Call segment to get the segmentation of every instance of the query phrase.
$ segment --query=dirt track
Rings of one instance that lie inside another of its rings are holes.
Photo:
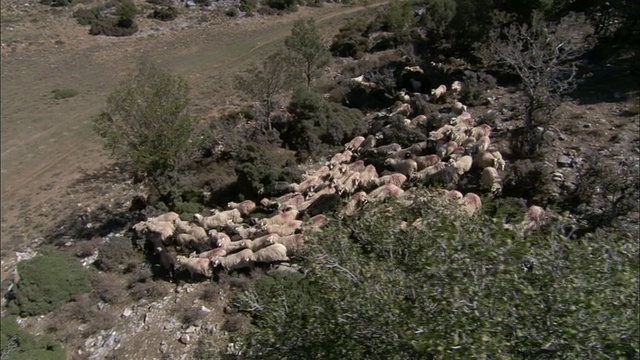
[[[325,35],[335,30],[335,24],[347,15],[364,9],[360,7],[328,6],[320,9],[303,8],[297,13],[261,19],[226,20],[222,23],[212,24],[207,28],[191,28],[151,35],[143,33],[131,38],[89,37],[85,28],[74,24],[74,19],[67,19],[67,25],[30,46],[2,54],[2,126],[1,130],[2,216],[2,249],[11,249],[43,234],[32,230],[33,221],[52,221],[63,203],[75,204],[74,198],[87,200],[87,194],[74,194],[69,185],[87,173],[93,173],[110,162],[101,148],[99,139],[91,131],[90,119],[103,107],[106,96],[125,75],[133,71],[137,60],[141,57],[152,59],[160,65],[187,78],[192,88],[192,96],[201,111],[227,102],[230,91],[228,87],[232,75],[282,42],[294,20],[303,16],[313,15]],[[60,88],[72,88],[79,92],[78,96],[65,100],[52,100],[51,91]],[[28,39],[43,35],[36,32],[29,33],[29,25],[17,25],[10,38],[20,39],[21,30]],[[55,45],[53,39],[65,39],[65,45]],[[47,223],[37,229],[47,230]]]

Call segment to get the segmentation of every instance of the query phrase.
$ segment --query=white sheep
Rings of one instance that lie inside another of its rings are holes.
[[[292,184],[292,187],[294,191],[300,193],[304,193],[308,191],[312,191],[319,186],[320,186],[324,183],[323,179],[316,176],[310,176],[298,184]]]
[[[446,85],[441,85],[436,88],[437,89],[432,89],[431,92],[432,100],[437,100],[441,97],[447,92],[447,88]]]
[[[422,126],[426,125],[427,121],[427,117],[424,115],[418,115],[412,119],[411,122],[412,127]]]
[[[467,172],[471,169],[473,160],[471,156],[465,155],[456,160],[450,160],[450,162],[457,170],[458,175],[462,175]]]
[[[471,216],[477,213],[481,208],[482,204],[481,200],[479,196],[473,193],[466,193],[462,200],[464,211]]]
[[[282,244],[277,243],[272,245],[258,251],[254,253],[254,257],[256,262],[261,263],[269,263],[283,261],[288,261],[287,250],[286,246]]]
[[[280,236],[286,236],[294,234],[296,230],[300,229],[304,222],[300,220],[294,220],[284,225],[268,225],[264,226],[263,231],[269,234],[276,234]]]
[[[464,85],[461,81],[457,80],[451,84],[451,90],[454,95],[459,95],[463,89]]]
[[[496,150],[492,151],[488,150],[486,151],[478,152],[475,156],[473,160],[476,167],[483,169],[487,167],[492,167],[499,168],[502,170],[504,170],[505,163],[500,152]]]
[[[470,136],[475,137],[477,140],[484,136],[490,136],[492,128],[487,124],[482,124],[480,125],[475,127],[471,129]]]
[[[525,219],[523,220],[522,225],[524,231],[529,231],[533,230],[537,228],[542,224],[545,214],[545,210],[539,206],[533,205],[529,207],[525,215]]]
[[[246,227],[240,224],[226,224],[225,231],[233,235],[237,235],[244,239],[250,239],[260,233],[261,231],[253,227]]]
[[[239,203],[232,202],[228,202],[227,204],[227,208],[230,209],[238,209],[242,215],[246,216],[250,214],[254,209],[255,211],[256,206],[255,202],[251,200],[246,200]]]
[[[194,222],[199,225],[204,227],[207,230],[222,227],[229,223],[239,223],[243,221],[240,211],[236,209],[229,210],[220,212],[208,217],[204,217],[200,214],[194,214]]]
[[[398,197],[404,193],[402,189],[392,184],[387,184],[377,188],[372,191],[367,195],[367,199],[371,202],[380,202],[390,197]]]
[[[255,256],[254,252],[249,249],[244,249],[242,251],[222,257],[215,258],[211,260],[211,264],[213,268],[220,266],[226,271],[230,271],[242,269],[250,267],[254,264],[255,260]]]
[[[398,101],[392,106],[391,110],[392,114],[397,114],[405,116],[405,117],[409,115],[412,111],[410,104],[401,102],[402,101]]]
[[[460,192],[456,190],[444,190],[444,192],[445,198],[451,200],[455,202],[461,202],[461,201],[463,198],[463,194]]]
[[[291,221],[296,219],[299,213],[298,209],[292,208],[287,210],[268,218],[259,219],[258,223],[263,227],[267,225],[283,225]]]
[[[459,145],[455,141],[443,142],[442,141],[437,145],[436,150],[436,155],[440,157],[440,158],[444,158],[448,156],[452,153],[457,149]]]
[[[377,141],[377,137],[373,135],[369,135],[365,140],[360,146],[358,150],[362,152],[370,149],[375,148]]]
[[[209,231],[210,240],[211,239],[213,244],[218,247],[222,247],[226,246],[226,244],[230,243],[232,240],[230,236],[224,232],[218,232],[214,230]]]
[[[346,151],[347,150],[354,151],[358,149],[366,139],[362,136],[357,136],[344,145]]]
[[[324,225],[328,222],[328,218],[323,214],[319,214],[310,218],[308,222],[304,227],[305,230],[313,231],[317,231]]]
[[[188,258],[179,254],[176,259],[176,263],[178,267],[185,268],[190,274],[192,278],[195,275],[202,275],[206,277],[212,277],[212,270],[210,264],[210,260],[206,258]]]
[[[396,185],[394,186],[401,187],[406,182],[407,178],[408,177],[400,173],[392,173],[394,174],[385,175],[381,177],[378,178],[376,182],[377,187],[380,187],[384,185],[391,184]]]
[[[411,176],[411,180],[413,181],[426,182],[430,177],[443,170],[447,167],[447,163],[441,162],[435,164],[415,173]]]
[[[304,243],[304,234],[295,234],[291,235],[282,237],[279,237],[274,241],[285,246],[287,250],[287,254],[290,255],[299,249]]]
[[[488,136],[483,136],[479,138],[476,143],[476,148],[478,152],[484,152],[488,150],[491,142],[490,141],[490,137]]]
[[[175,244],[179,246],[184,246],[189,244],[193,244],[197,242],[197,240],[194,235],[184,233],[180,233],[175,235],[174,240]]]
[[[360,183],[360,172],[350,172],[344,177],[338,181],[333,180],[336,187],[337,192],[341,195],[345,193],[348,194],[352,194],[359,185]]]
[[[147,221],[158,222],[172,222],[179,218],[178,214],[174,212],[169,212],[147,219]]]
[[[432,166],[441,162],[441,158],[438,156],[434,154],[431,154],[427,155],[415,157],[412,159],[417,162],[418,167],[417,170],[420,171],[430,166]]]
[[[486,167],[482,172],[480,180],[480,184],[481,188],[488,189],[494,193],[499,192],[502,188],[502,180],[497,170],[493,167]]]
[[[222,257],[226,255],[227,253],[224,249],[220,248],[216,248],[211,250],[199,253],[198,254],[194,253],[191,254],[190,257],[203,258],[210,260],[211,260],[217,257]]]
[[[360,206],[364,204],[367,200],[367,192],[361,191],[352,195],[347,202],[342,210],[342,214],[350,216],[355,214]]]
[[[148,220],[146,221],[140,222],[133,226],[133,230],[142,235],[145,235],[149,233],[154,234],[159,237],[162,242],[164,243],[175,234],[175,226],[172,222],[164,221],[160,221]]]
[[[348,165],[348,171],[350,171],[361,172],[365,167],[366,166],[363,160],[356,160],[356,161]]]
[[[324,165],[322,166],[307,176],[315,176],[322,179],[327,179],[331,171],[331,170],[328,166]]]
[[[293,197],[284,202],[280,203],[280,207],[283,208],[291,207],[300,210],[301,205],[305,202],[305,197],[301,194],[298,193]]]
[[[467,112],[467,107],[459,101],[454,101],[453,105],[452,106],[452,112],[457,115],[461,115],[463,112]]]
[[[173,221],[177,233],[193,235],[198,241],[202,241],[208,238],[208,234],[204,228],[193,223],[177,219]]]
[[[369,189],[377,185],[378,175],[376,167],[370,164],[366,166],[364,170],[360,172],[359,186],[363,189]]]
[[[436,130],[429,133],[429,138],[430,140],[439,141],[444,141],[450,139],[453,132],[454,132],[455,128],[451,125],[446,124]]]
[[[387,158],[384,163],[385,166],[390,166],[397,172],[402,174],[406,176],[410,176],[417,171],[418,166],[415,160],[409,159],[405,159]]]
[[[450,159],[452,159],[455,161],[459,160],[461,158],[466,155],[467,151],[466,150],[463,146],[458,146],[448,155]]]
[[[338,164],[346,163],[350,163],[352,156],[353,158],[353,154],[350,150],[346,150],[340,153],[337,153],[332,157],[327,165],[330,167],[340,165]]]
[[[247,248],[255,252],[259,250],[269,246],[277,242],[280,237],[276,234],[266,234],[268,235],[261,236],[254,239],[247,243]]]
[[[396,153],[401,150],[402,150],[402,146],[396,143],[391,143],[391,144],[380,146],[375,148],[375,151],[377,155],[382,156],[390,156]]]

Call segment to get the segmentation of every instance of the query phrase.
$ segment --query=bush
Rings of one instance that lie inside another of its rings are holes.
[[[151,302],[162,298],[167,295],[168,291],[162,282],[150,281],[140,282],[133,283],[130,287],[130,295],[134,301],[138,301],[144,299]]]
[[[127,19],[121,19],[113,17],[108,17],[100,19],[91,22],[89,32],[90,35],[101,35],[119,37],[128,36],[132,35],[138,31],[138,26],[135,21]]]
[[[16,318],[12,316],[2,318],[2,325],[0,328],[0,352],[2,359],[12,360],[23,359],[54,360],[58,359],[62,360],[66,359],[66,355],[60,344],[47,336],[36,337],[21,329],[16,322]]]
[[[172,6],[167,6],[169,7],[162,8],[158,8],[154,9],[152,13],[148,17],[151,18],[163,21],[169,21],[174,20],[177,18],[178,14],[178,9]]]
[[[92,286],[93,290],[99,299],[106,303],[116,304],[124,300],[126,297],[125,285],[117,275],[109,273],[98,273],[92,279]]]
[[[172,7],[173,1],[169,0],[146,0],[146,2],[151,4],[163,7]]]
[[[24,316],[31,316],[49,313],[60,305],[68,302],[77,294],[88,292],[91,288],[89,272],[83,268],[77,260],[63,255],[54,251],[47,254],[37,256],[29,260],[19,262],[17,268],[21,278],[14,290],[15,296],[10,306],[12,312]]]
[[[74,89],[65,88],[63,89],[56,89],[52,91],[53,95],[53,98],[57,100],[70,98],[76,96],[78,93],[78,91]]]
[[[267,6],[260,6],[257,11],[258,14],[265,16],[270,16],[275,15],[279,12],[277,10]]]
[[[40,3],[44,5],[48,5],[54,7],[61,7],[66,6],[72,4],[73,1],[71,0],[40,0]]]
[[[112,237],[110,241],[99,246],[98,251],[98,258],[96,259],[95,266],[102,271],[114,273],[125,273],[130,271],[136,267],[141,261],[139,254],[135,250],[131,242],[128,238],[122,237]]]
[[[234,7],[230,8],[229,8],[225,11],[225,15],[229,16],[230,17],[234,17],[238,16],[239,12],[237,11],[239,10]]]
[[[258,5],[258,0],[240,0],[239,5],[239,9],[244,12],[248,14],[252,12],[257,9]]]
[[[245,354],[263,359],[280,359],[283,353],[293,357],[334,359],[348,357],[354,359],[510,358],[581,358],[588,353],[591,357],[634,358],[638,356],[637,293],[639,244],[631,234],[616,233],[614,229],[594,233],[582,238],[566,238],[562,230],[563,222],[551,223],[532,235],[523,236],[504,230],[501,222],[482,216],[471,219],[460,217],[460,209],[439,201],[436,194],[419,192],[415,206],[405,207],[390,203],[373,207],[352,218],[343,219],[306,239],[304,268],[309,270],[302,280],[275,279],[240,296],[235,303],[236,309],[251,313],[254,326],[246,341]],[[401,229],[398,225],[403,221],[410,223],[419,218],[424,222],[421,228]]]
[[[74,16],[77,20],[79,24],[84,26],[91,25],[94,21],[99,20],[104,18],[103,12],[108,8],[103,4],[97,5],[90,8],[80,8],[74,12]]]
[[[273,9],[280,10],[293,10],[296,6],[297,8],[297,0],[265,0],[264,3],[269,7]]]
[[[492,76],[483,72],[476,72],[468,70],[464,72],[463,78],[464,86],[461,95],[461,102],[470,106],[477,106],[483,104],[486,100],[486,92],[496,87],[496,79]]]

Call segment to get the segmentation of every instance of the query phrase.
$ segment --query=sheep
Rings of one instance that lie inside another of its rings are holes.
[[[319,214],[314,216],[309,219],[309,222],[305,228],[311,231],[315,231],[319,230],[322,226],[328,222],[328,218],[324,215],[323,214]]]
[[[356,151],[357,150],[361,151],[360,152],[375,148],[377,142],[377,138],[373,135],[369,135]]]
[[[463,209],[468,215],[472,216],[477,213],[480,209],[482,205],[482,204],[481,200],[479,196],[473,193],[469,193],[465,194],[462,200],[463,204]]]
[[[387,184],[381,186],[377,188],[372,191],[367,195],[367,199],[372,202],[380,202],[390,197],[398,197],[404,193],[404,191],[398,187],[392,184]]]
[[[337,193],[341,195],[345,193],[349,194],[353,193],[355,189],[359,186],[360,182],[360,172],[351,172],[346,176],[338,181],[335,181],[334,184],[335,184]]]
[[[155,234],[165,243],[168,239],[172,237],[176,230],[174,225],[172,222],[147,220],[148,221],[140,222],[133,226],[133,230],[140,234],[146,234],[150,233]]]
[[[451,85],[451,90],[454,95],[457,95],[461,93],[464,85],[463,84],[461,81],[455,80]]]
[[[375,149],[375,153],[380,156],[389,156],[396,153],[401,150],[402,150],[402,146],[396,143],[392,143],[387,145],[376,147]]]
[[[328,166],[324,165],[307,176],[315,176],[322,179],[326,180],[328,177],[331,171],[331,170]]]
[[[290,222],[282,225],[266,225],[261,229],[268,234],[276,234],[280,236],[286,236],[294,234],[298,229],[300,229],[303,223],[301,220],[294,220]]]
[[[497,193],[502,189],[501,178],[497,170],[493,167],[486,167],[482,172],[480,180],[480,184],[481,188],[488,189],[493,193]]]
[[[436,88],[431,90],[431,94],[433,101],[437,100],[441,97],[446,93],[447,89],[446,85],[441,85]]]
[[[483,136],[479,138],[476,143],[476,148],[478,152],[483,152],[487,151],[490,145],[490,140],[489,136]]]
[[[254,264],[255,260],[255,256],[254,252],[249,249],[244,249],[242,251],[222,257],[215,258],[211,260],[211,265],[214,269],[219,266],[225,270],[230,271],[242,269],[250,267]]]
[[[529,207],[526,213],[525,218],[522,224],[525,231],[534,229],[538,228],[541,224],[545,215],[545,210],[539,206],[533,205]]]
[[[365,168],[365,164],[363,160],[358,160],[352,163],[353,164],[348,165],[348,171],[352,171],[359,172],[363,171]]]
[[[246,227],[242,225],[236,224],[228,224],[225,228],[225,232],[229,233],[231,235],[236,235],[243,239],[250,239],[260,233],[260,230],[253,227]]]
[[[340,153],[337,153],[332,157],[327,165],[330,167],[338,165],[344,163],[348,163],[350,162],[353,155],[353,154],[350,150],[346,150]]]
[[[299,213],[298,209],[292,208],[288,208],[287,210],[280,213],[276,215],[271,217],[258,220],[258,224],[263,227],[267,225],[283,225],[291,221],[296,219]]]
[[[471,129],[470,137],[471,136],[476,138],[476,140],[477,140],[484,136],[490,136],[491,132],[491,127],[487,124],[482,124],[480,125],[475,127]]]
[[[227,208],[230,209],[238,209],[243,216],[246,216],[250,214],[256,207],[256,203],[251,200],[246,200],[239,203],[232,202],[228,202],[227,204]]]
[[[316,188],[324,183],[324,180],[316,176],[309,176],[309,177],[298,184],[292,184],[292,187],[295,192],[304,193],[310,190],[312,191]]]
[[[417,170],[420,171],[430,166],[437,164],[441,162],[441,158],[434,154],[429,154],[431,155],[420,156],[411,158],[418,164]]]
[[[212,277],[212,270],[210,264],[210,260],[205,258],[188,258],[179,254],[176,259],[177,266],[180,268],[183,268],[190,272],[191,278],[195,275],[201,275],[209,278]]]
[[[375,166],[370,164],[365,167],[363,171],[360,172],[359,187],[362,189],[368,189],[375,186],[378,178],[378,174]]]
[[[301,194],[298,193],[293,197],[284,202],[280,203],[280,207],[284,208],[291,207],[295,208],[299,210],[300,210],[301,205],[305,202],[305,197]]]
[[[174,222],[175,227],[177,232],[183,234],[188,234],[194,236],[196,240],[201,241],[207,239],[208,235],[205,229],[193,223],[180,220],[181,219],[176,219]]]
[[[276,243],[281,244],[285,246],[287,250],[287,255],[291,255],[297,250],[304,244],[304,234],[295,234],[287,236],[280,237],[275,240]]]
[[[408,116],[412,111],[411,107],[409,104],[400,102],[401,101],[397,101],[392,108],[392,114],[397,114],[405,116]]]
[[[440,157],[440,158],[444,158],[448,156],[452,153],[457,149],[459,145],[454,141],[450,141],[445,143],[441,142],[436,148],[436,155]]]
[[[402,174],[406,176],[410,176],[417,171],[417,164],[415,160],[409,159],[405,159],[401,160],[393,158],[387,158],[384,163],[385,166],[390,166],[397,172]]]
[[[178,214],[174,212],[167,212],[169,213],[165,213],[158,216],[147,219],[147,221],[158,222],[172,222],[179,218]]]
[[[331,170],[327,180],[331,180],[341,178],[348,170],[348,166],[344,164],[342,164],[336,167],[335,167]]]
[[[460,202],[463,198],[463,194],[460,192],[456,190],[445,190],[444,195],[445,193],[445,198],[456,202]]]
[[[492,167],[499,168],[502,170],[504,170],[505,163],[503,159],[501,154],[496,150],[494,151],[489,150],[485,151],[479,152],[474,157],[473,161],[476,167],[483,169],[488,167]]]
[[[477,142],[475,138],[471,137],[467,137],[466,139],[462,140],[463,141],[459,144],[465,149],[466,154],[471,152],[476,148],[477,144]]]
[[[457,115],[461,115],[462,113],[467,111],[467,107],[465,105],[458,101],[455,101],[453,104],[452,108],[452,112]]]
[[[415,173],[411,177],[411,182],[425,182],[432,176],[446,168],[447,164],[448,163],[440,162]]]
[[[176,259],[170,254],[168,252],[163,246],[157,246],[156,249],[156,255],[158,258],[158,263],[163,269],[167,271],[172,279],[173,279],[175,275]]]
[[[197,242],[197,240],[194,235],[183,233],[179,233],[181,234],[176,234],[174,238],[174,243],[179,246],[186,246],[190,244],[193,244]]]
[[[350,216],[355,214],[359,206],[363,205],[367,200],[367,194],[363,190],[352,195],[343,208],[341,212],[345,215]]]
[[[205,259],[211,260],[217,257],[222,257],[226,255],[228,253],[222,248],[216,248],[211,250],[203,252],[197,254],[193,253],[190,257],[203,258],[207,258]]]
[[[252,240],[245,239],[241,239],[241,240],[225,242],[220,248],[224,250],[227,254],[232,254],[238,252],[238,251],[251,248],[252,244]]]
[[[255,252],[259,250],[269,246],[277,242],[280,236],[276,234],[267,234],[254,239],[247,244],[247,248]]]
[[[407,178],[408,177],[400,173],[392,173],[394,174],[385,175],[377,179],[375,184],[378,187],[389,184],[392,184],[398,187],[401,187],[406,182]]]
[[[413,127],[420,126],[425,126],[427,123],[427,117],[424,115],[418,115],[411,120],[411,124]]]
[[[204,217],[200,214],[194,214],[194,222],[199,225],[204,227],[206,231],[207,230],[223,227],[229,223],[238,223],[242,222],[242,215],[238,209],[229,210],[220,212],[208,217]]]
[[[269,263],[283,261],[288,261],[287,250],[286,246],[282,244],[277,243],[272,245],[258,251],[254,253],[254,257],[256,262],[261,263]]]
[[[451,138],[451,136],[455,129],[452,125],[444,125],[436,130],[429,133],[429,138],[430,140],[439,141],[444,141]]]
[[[465,155],[456,160],[451,159],[449,163],[454,166],[457,170],[458,175],[462,175],[467,172],[471,169],[473,160],[471,156]]]
[[[408,158],[414,156],[421,156],[427,147],[426,141],[420,142],[412,145],[406,148],[401,149],[397,152],[393,154],[392,158],[403,159]]]
[[[357,136],[344,145],[346,151],[347,150],[354,151],[358,149],[363,143],[366,139],[362,136]]]

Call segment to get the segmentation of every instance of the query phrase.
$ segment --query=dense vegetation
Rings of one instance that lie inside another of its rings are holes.
[[[36,337],[32,336],[25,331],[19,328],[15,317],[11,316],[2,318],[2,325],[0,328],[0,355],[2,359],[11,360],[27,359],[50,360],[62,360],[66,359],[65,354],[59,343],[52,340],[48,336],[40,337]]]
[[[440,202],[437,193],[422,192],[417,202],[408,208],[390,203],[371,208],[352,218],[338,219],[330,226],[311,236],[302,262],[306,275],[262,279],[255,287],[235,300],[236,308],[250,314],[255,325],[247,343],[247,358],[274,359],[403,359],[468,358],[633,358],[639,355],[637,318],[638,244],[633,235],[604,230],[582,237],[567,237],[564,228],[569,225],[567,220],[557,219],[535,234],[520,236],[505,230],[488,215],[469,220],[449,204]],[[412,223],[417,219],[423,219],[419,227],[400,228],[401,221]]]

